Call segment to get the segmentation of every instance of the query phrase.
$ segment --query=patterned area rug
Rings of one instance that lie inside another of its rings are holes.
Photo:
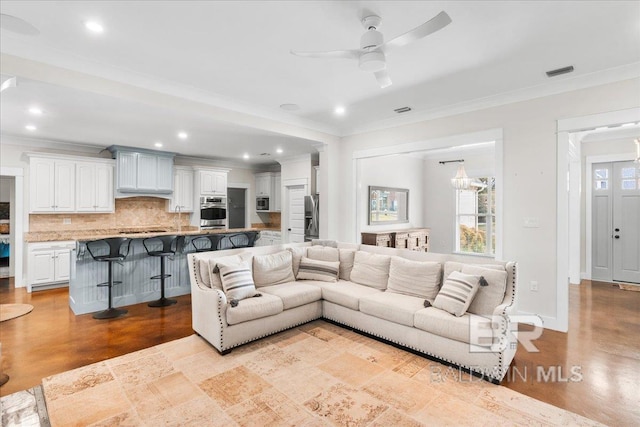
[[[33,306],[29,304],[0,304],[0,322],[6,321],[29,313],[33,310]]]
[[[1,416],[1,425],[4,427],[49,427],[50,425],[44,400],[43,392],[41,385],[33,388],[8,395],[0,398]]]
[[[619,288],[622,290],[633,291],[640,292],[640,285],[636,284],[635,285],[629,284],[618,284]]]
[[[440,364],[323,321],[315,321],[235,349],[223,357],[204,340],[196,335],[49,377],[42,381],[52,426],[175,425],[214,426],[333,426],[509,425],[600,425],[595,422],[510,390],[464,374]]]

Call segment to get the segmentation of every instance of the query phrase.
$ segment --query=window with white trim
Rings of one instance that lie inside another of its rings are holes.
[[[456,252],[490,255],[495,255],[495,177],[474,178],[470,189],[456,190]]]

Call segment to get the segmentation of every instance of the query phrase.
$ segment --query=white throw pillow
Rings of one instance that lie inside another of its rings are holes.
[[[433,306],[446,311],[458,317],[462,316],[466,312],[474,297],[478,289],[480,277],[466,274],[454,270],[445,281],[441,289],[434,300]]]
[[[507,277],[507,272],[500,266],[502,270],[471,265],[465,265],[462,270],[462,273],[475,275],[484,277],[488,286],[480,286],[477,293],[467,311],[479,315],[491,315],[493,311],[504,299],[506,289]]]
[[[250,259],[239,263],[231,263],[227,265],[218,263],[219,272],[223,289],[227,298],[233,307],[232,299],[237,301],[255,296],[257,294],[252,275],[252,263]]]
[[[239,254],[205,260],[200,260],[201,270],[201,276],[203,268],[206,266],[208,271],[207,276],[209,280],[209,287],[216,289],[223,290],[223,288],[219,273],[219,268],[218,264],[230,265],[233,264],[238,264],[244,261],[251,260],[253,254],[246,252],[244,252]]]
[[[354,258],[354,265],[350,277],[350,281],[363,285],[383,290],[386,289],[389,275],[390,256],[377,254],[361,251],[356,251]]]
[[[353,269],[355,253],[357,251],[350,249],[339,249],[339,255],[340,267],[339,278],[343,280],[350,280],[351,271]]]
[[[300,262],[302,258],[306,256],[306,253],[307,247],[291,247],[286,249],[292,253],[292,267],[294,276],[297,276],[298,271]]]
[[[302,280],[315,280],[329,282],[337,282],[340,268],[340,262],[336,261],[334,262],[317,260],[305,257],[303,257],[300,263],[298,273],[295,279]]]
[[[325,246],[312,246],[307,248],[307,258],[324,261],[328,261],[332,262],[339,261],[339,251],[337,248]]]
[[[438,293],[440,287],[442,267],[440,263],[436,262],[430,262],[409,260],[398,256],[393,256],[390,263],[389,276],[387,291],[416,297],[423,298],[432,303]]]
[[[257,255],[253,257],[253,277],[256,287],[268,286],[283,283],[296,281],[293,272],[293,261],[292,254],[289,250],[284,250],[276,253],[264,255]]]

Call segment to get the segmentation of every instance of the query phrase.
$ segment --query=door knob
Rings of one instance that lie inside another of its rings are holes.
[[[616,227],[615,232],[619,232],[620,230],[621,229],[617,228]]]
[[[289,228],[286,230],[290,231],[293,229]]]
[[[619,239],[621,237],[619,235],[615,235],[614,237],[615,239]]]

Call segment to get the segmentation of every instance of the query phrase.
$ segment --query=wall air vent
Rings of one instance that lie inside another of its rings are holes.
[[[269,156],[272,154],[268,153],[264,152],[265,153],[261,153],[260,156]]]
[[[395,112],[400,114],[401,113],[405,113],[411,111],[411,108],[409,107],[402,107],[400,108],[394,109]]]
[[[574,71],[574,67],[572,66],[569,66],[565,67],[549,71],[546,72],[547,76],[550,77],[554,77],[560,75],[569,73]]]

